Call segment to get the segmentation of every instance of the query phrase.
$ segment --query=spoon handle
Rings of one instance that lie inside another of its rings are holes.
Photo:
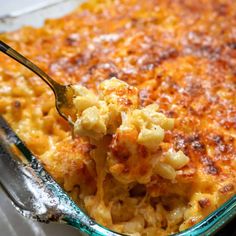
[[[65,86],[63,86],[56,82],[52,79],[43,71],[33,63],[22,55],[16,51],[8,45],[2,41],[0,39],[0,51],[1,51],[12,58],[20,63],[25,66],[36,74],[41,78],[51,87],[55,94],[56,92],[56,90],[59,89]]]
[[[43,71],[33,63],[8,45],[2,41],[0,39],[0,51],[9,56],[23,65],[32,71],[45,81],[51,88],[53,91],[55,95],[56,101],[56,107],[60,115],[65,119],[71,124],[73,125],[73,121],[75,120],[76,115],[76,111],[74,108],[72,96],[73,97],[74,89],[69,85],[65,86],[58,83],[51,78]]]

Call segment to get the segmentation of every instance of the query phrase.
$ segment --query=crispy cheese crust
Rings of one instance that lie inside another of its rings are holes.
[[[137,235],[165,235],[185,229],[197,223],[236,193],[236,32],[236,2],[232,0],[146,0],[125,0],[107,1],[89,1],[73,12],[61,19],[47,20],[42,28],[25,27],[15,32],[0,35],[1,39],[32,60],[57,81],[64,84],[78,83],[96,91],[99,83],[114,76],[139,89],[139,101],[143,107],[156,102],[160,112],[171,118],[175,118],[175,129],[166,132],[162,150],[166,151],[172,148],[177,151],[181,151],[190,158],[187,166],[177,172],[175,182],[155,175],[146,185],[134,182],[127,184],[121,183],[106,172],[106,149],[96,149],[96,144],[92,145],[81,139],[71,141],[71,132],[69,126],[56,112],[53,93],[39,78],[6,56],[0,54],[0,113],[9,121],[13,128],[39,158],[52,175],[95,220],[117,231]],[[100,162],[94,160],[94,155],[101,155]],[[115,151],[122,155],[123,149]],[[102,141],[109,144],[110,139]]]

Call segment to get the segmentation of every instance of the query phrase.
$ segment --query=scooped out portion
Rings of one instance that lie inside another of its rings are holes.
[[[138,107],[138,91],[135,87],[131,86],[124,82],[115,78],[111,78],[110,80],[106,80],[101,83],[98,88],[99,94],[95,95],[93,92],[82,86],[78,85],[74,86],[76,96],[74,99],[74,104],[77,110],[77,120],[75,124],[74,129],[75,134],[82,136],[86,136],[90,138],[98,140],[102,138],[108,134],[114,134],[122,122],[121,116],[122,112],[127,112],[132,110]]]
[[[74,104],[77,110],[77,119],[74,126],[74,135],[88,138],[92,144],[99,145],[103,145],[107,143],[106,165],[108,171],[118,181],[126,184],[134,182],[145,184],[149,182],[152,176],[157,174],[163,178],[170,180],[174,180],[176,176],[176,170],[181,169],[189,162],[189,158],[181,151],[176,152],[171,149],[163,152],[162,146],[165,146],[165,132],[174,128],[174,118],[169,118],[158,111],[158,104],[152,104],[142,108],[139,103],[138,93],[138,89],[129,85],[125,82],[113,77],[113,78],[103,81],[98,87],[98,94],[95,93],[80,85],[74,86],[75,92]],[[93,158],[98,159],[101,157],[95,155]],[[103,141],[105,138],[110,140],[108,142]]]

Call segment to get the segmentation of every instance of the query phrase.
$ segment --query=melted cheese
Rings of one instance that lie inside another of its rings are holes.
[[[0,113],[4,116],[26,144],[43,163],[50,173],[95,220],[118,232],[140,235],[167,235],[190,227],[206,217],[211,212],[236,193],[236,171],[235,167],[236,143],[235,54],[235,22],[236,2],[228,0],[213,0],[173,1],[137,0],[99,1],[91,0],[66,16],[55,20],[47,20],[42,28],[25,27],[15,32],[0,35],[0,39],[4,41],[33,61],[54,79],[63,84],[79,84],[95,94],[100,90],[99,84],[114,76],[137,89],[139,106],[144,108],[153,103],[158,105],[158,112],[166,117],[175,119],[174,130],[169,122],[158,125],[165,130],[164,138],[159,147],[161,154],[158,159],[159,164],[149,156],[146,161],[144,148],[137,149],[137,139],[140,131],[135,128],[125,131],[122,127],[117,130],[123,119],[131,120],[126,107],[124,116],[117,113],[116,108],[130,103],[120,88],[111,100],[112,122],[105,123],[106,131],[101,128],[99,134],[107,133],[103,142],[104,148],[97,150],[99,139],[91,143],[81,138],[72,141],[70,127],[56,112],[53,93],[39,78],[6,56],[0,54]],[[162,170],[156,169],[154,175],[148,174],[150,170],[148,165],[153,161],[167,171],[171,178],[164,178],[160,176]],[[176,155],[189,157],[187,165],[172,163]],[[147,130],[143,130],[139,142],[149,144],[148,140],[152,141]],[[85,101],[83,109],[92,105],[100,109],[94,96],[89,102]],[[126,160],[126,148],[117,148],[121,145],[127,147],[130,153],[139,153]],[[112,91],[107,91],[104,96],[117,90],[115,85]],[[122,168],[123,164],[129,164],[130,169]],[[110,135],[117,131],[111,143]],[[116,104],[117,95],[123,98]],[[155,137],[163,138],[158,131]],[[102,158],[95,158],[98,154]]]

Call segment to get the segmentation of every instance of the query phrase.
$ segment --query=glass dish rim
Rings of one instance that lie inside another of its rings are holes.
[[[224,226],[236,217],[236,195],[234,195],[227,201],[217,209],[201,221],[193,226],[181,232],[169,235],[170,236],[198,236],[203,235],[205,236],[214,234],[218,231]],[[87,233],[91,235],[107,236],[109,234],[104,234],[104,230],[113,234],[114,232],[101,225],[97,223],[96,223],[98,227],[97,231],[93,231],[94,229]],[[66,218],[65,220],[67,224],[77,228],[83,231],[85,230],[78,228],[78,224],[75,220],[70,218]],[[126,234],[122,234],[116,233],[116,235],[124,236]],[[77,208],[81,209],[76,205]]]

